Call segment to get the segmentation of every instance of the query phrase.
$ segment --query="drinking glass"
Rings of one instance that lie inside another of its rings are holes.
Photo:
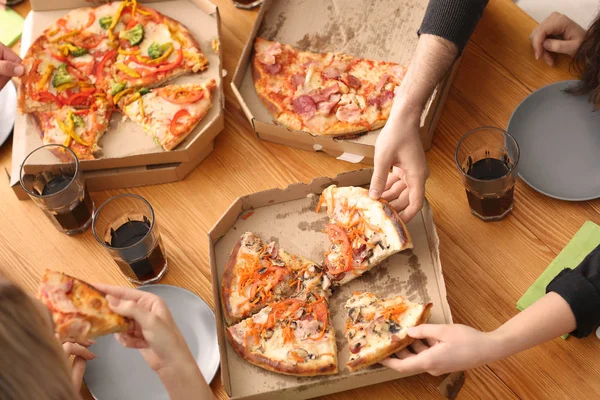
[[[236,8],[242,9],[246,9],[248,10],[258,6],[262,4],[264,0],[233,0],[233,3]]]
[[[517,141],[507,132],[497,127],[480,127],[468,132],[459,140],[455,154],[456,164],[461,174],[466,191],[468,201],[472,214],[485,221],[500,220],[510,213],[513,208],[514,200],[514,190],[520,153]]]
[[[140,196],[133,194],[120,194],[109,199],[102,204],[93,215],[92,230],[98,242],[107,249],[128,280],[134,283],[142,285],[157,282],[166,274],[168,265],[166,253],[160,235],[153,208],[147,200]]]
[[[70,235],[78,234],[87,230],[91,223],[94,210],[94,204],[85,184],[77,157],[72,150],[65,146],[54,144],[49,144],[36,149],[29,154],[24,160],[20,170],[20,184],[30,197],[44,212],[58,230]]]

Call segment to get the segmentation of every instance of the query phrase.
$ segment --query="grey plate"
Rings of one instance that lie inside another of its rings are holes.
[[[148,366],[143,359],[138,350],[124,348],[115,340],[113,335],[99,338],[90,348],[99,358],[88,362],[84,378],[86,385],[95,399],[99,400],[142,399],[147,400],[169,399],[168,395],[157,376]],[[214,314],[210,308],[203,300],[187,290],[174,286],[157,284],[153,285],[143,286],[137,289],[153,293],[159,296],[165,301],[185,339],[200,368],[205,379],[210,383],[218,370],[220,360],[216,330],[216,320]]]
[[[557,199],[573,201],[583,201],[600,197],[600,112],[593,112],[593,106],[587,102],[587,96],[572,96],[563,91],[577,82],[572,80],[555,83],[544,87],[534,92],[524,99],[514,112],[509,121],[507,130],[518,142],[521,153],[518,169],[520,177],[530,186],[539,192]]]
[[[4,144],[10,135],[14,126],[17,108],[17,94],[16,89],[12,81],[9,80],[5,87],[0,92],[0,147]]]

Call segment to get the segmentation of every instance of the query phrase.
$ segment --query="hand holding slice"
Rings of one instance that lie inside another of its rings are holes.
[[[62,273],[47,269],[42,278],[38,293],[38,297],[51,312],[55,327],[55,331],[61,340],[79,342],[96,337],[118,332],[125,332],[131,327],[131,320],[115,313],[110,310],[105,295],[85,282]]]
[[[377,363],[410,345],[415,340],[407,335],[407,328],[416,326],[425,323],[429,318],[432,304],[422,304],[412,303],[400,296],[388,299],[381,299],[370,293],[354,293],[352,297],[347,301],[345,307],[348,313],[345,330],[345,334],[349,344],[350,358],[347,364],[350,371],[356,371]]]
[[[396,253],[413,247],[408,230],[394,209],[385,201],[371,199],[366,189],[355,187],[339,187],[332,185],[323,191],[317,210],[318,213],[322,207],[326,207],[329,220],[326,231],[331,244],[325,255],[323,265],[330,279],[337,285],[342,285],[361,275]]]

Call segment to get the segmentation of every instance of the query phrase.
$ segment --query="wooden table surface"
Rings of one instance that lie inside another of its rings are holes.
[[[535,60],[527,37],[536,23],[509,0],[491,0],[466,51],[437,128],[433,149],[426,154],[432,172],[425,191],[433,208],[440,238],[441,258],[454,320],[484,330],[492,330],[517,313],[515,303],[565,245],[586,220],[600,223],[600,201],[571,203],[554,200],[537,193],[522,182],[516,184],[514,212],[501,222],[485,223],[470,215],[464,191],[453,160],[454,149],[459,137],[472,128],[485,125],[505,127],[513,110],[526,95],[546,84],[573,77],[568,70],[568,59],[560,58],[556,69]],[[169,256],[170,270],[161,283],[181,286],[197,294],[214,307],[208,258],[207,232],[236,197],[263,190],[364,167],[340,161],[323,154],[302,151],[258,140],[252,132],[229,87],[230,79],[256,15],[256,11],[244,11],[234,8],[230,0],[212,0],[218,5],[222,19],[222,48],[225,67],[229,73],[225,81],[226,100],[225,129],[217,138],[215,151],[183,182],[140,188],[92,193],[97,205],[116,193],[133,192],[146,197],[155,208]],[[6,181],[0,189],[0,270],[15,282],[34,293],[43,268],[52,267],[94,282],[129,285],[109,256],[95,241],[90,231],[74,238],[59,234],[31,201],[19,202]],[[469,371],[460,399],[591,399],[600,397],[600,340],[590,337],[586,339],[558,339],[505,360]],[[443,398],[436,390],[441,378],[422,375],[328,396],[333,399]],[[11,144],[0,149],[0,165],[10,170]],[[218,376],[211,385],[217,398],[227,399]],[[15,9],[24,16],[30,10],[26,1]],[[92,398],[84,389],[84,398]]]

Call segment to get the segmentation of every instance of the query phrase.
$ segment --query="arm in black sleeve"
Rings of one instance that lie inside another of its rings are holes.
[[[578,267],[572,270],[566,269],[562,271],[551,281],[546,290],[548,292],[555,292],[565,299],[569,305],[576,319],[577,327],[571,334],[577,337],[584,337],[590,334],[600,323],[600,245],[586,257]]]
[[[489,0],[430,0],[418,34],[429,34],[441,37],[450,41],[456,45],[460,54],[469,40]]]

